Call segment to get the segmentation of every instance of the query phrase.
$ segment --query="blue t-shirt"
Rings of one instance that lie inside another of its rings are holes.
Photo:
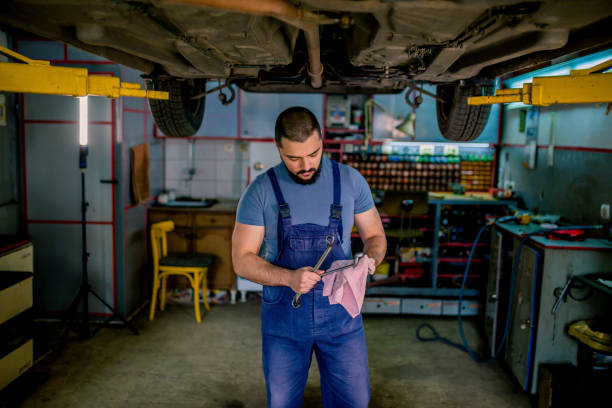
[[[290,209],[292,225],[310,223],[325,226],[329,225],[330,206],[333,202],[333,174],[331,161],[323,156],[321,166],[321,172],[318,179],[313,184],[301,185],[292,180],[286,167],[282,162],[274,168],[282,193]],[[270,262],[274,261],[278,253],[277,226],[279,206],[277,201],[268,175],[264,173],[256,178],[246,189],[239,202],[237,212],[237,221],[244,224],[259,226],[265,226],[265,232],[264,241],[259,255]],[[374,204],[369,186],[361,174],[352,167],[339,164],[341,187],[342,221],[343,232],[342,247],[347,258],[352,258],[350,237],[354,222],[354,215],[370,210]]]

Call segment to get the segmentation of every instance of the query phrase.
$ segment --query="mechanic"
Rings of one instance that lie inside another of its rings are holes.
[[[237,218],[232,240],[232,254],[234,269],[238,275],[263,285],[261,319],[263,367],[269,407],[301,407],[313,350],[316,356],[320,372],[322,398],[324,407],[368,407],[370,394],[367,352],[361,315],[352,318],[340,304],[330,305],[328,297],[322,296],[323,284],[319,275],[335,260],[351,258],[351,231],[355,223],[363,242],[366,261],[378,265],[384,258],[387,246],[382,224],[367,182],[355,169],[323,157],[323,146],[320,127],[313,113],[303,107],[293,107],[281,112],[275,124],[275,141],[282,163],[256,178],[247,188],[238,205]],[[334,237],[331,251],[317,272],[313,268],[327,247],[326,236]],[[292,301],[296,293],[301,295],[301,308],[292,307]]]

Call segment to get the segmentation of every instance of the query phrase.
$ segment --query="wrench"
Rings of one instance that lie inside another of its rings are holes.
[[[327,248],[321,256],[316,264],[313,268],[313,270],[316,274],[316,272],[324,261],[328,255],[332,248],[335,238],[329,234],[325,239],[327,243]],[[300,293],[296,293],[292,301],[293,308],[297,308],[301,307],[301,302],[299,299],[301,295]]]
[[[353,263],[327,271],[320,275],[322,277],[350,268],[354,267],[358,264],[360,259],[364,256],[364,252],[360,252],[356,254],[355,255],[353,259]]]

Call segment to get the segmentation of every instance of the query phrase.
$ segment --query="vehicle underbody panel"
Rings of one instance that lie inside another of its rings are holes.
[[[433,83],[447,83],[479,77],[488,77],[530,66],[562,54],[595,49],[612,44],[612,30],[600,30],[612,23],[612,2],[597,0],[537,1],[523,2],[507,0],[397,1],[304,0],[300,3],[280,0],[276,2],[313,13],[325,20],[315,27],[320,37],[320,58],[323,82],[321,88],[312,88],[308,61],[314,57],[301,24],[264,12],[252,13],[194,4],[197,0],[10,0],[0,4],[0,24],[66,43],[137,69],[152,77],[201,78],[231,81],[248,90],[266,92],[398,92],[415,80]],[[588,37],[587,33],[594,30],[599,34]]]

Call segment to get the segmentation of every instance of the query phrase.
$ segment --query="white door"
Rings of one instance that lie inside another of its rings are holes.
[[[273,142],[250,142],[249,153],[249,172],[250,176],[246,183],[250,183],[252,181],[258,176],[265,173],[270,168],[280,163],[281,162],[278,150],[276,148]]]

